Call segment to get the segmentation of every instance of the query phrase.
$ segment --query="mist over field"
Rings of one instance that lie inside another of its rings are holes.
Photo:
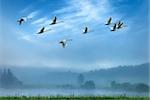
[[[0,85],[3,92],[0,92],[1,95],[32,95],[30,96],[39,95],[45,95],[43,96],[52,95],[130,95],[128,96],[137,95],[141,96],[148,95],[149,87],[149,63],[145,63],[145,64],[136,65],[120,66],[112,68],[95,70],[87,71],[77,71],[65,69],[63,70],[49,68],[45,67],[46,68],[38,67],[40,68],[34,67],[19,67],[11,66],[10,68],[5,66],[6,67],[1,68],[0,74],[1,76]]]

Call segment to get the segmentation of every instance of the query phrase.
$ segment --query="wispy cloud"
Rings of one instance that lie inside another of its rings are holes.
[[[110,13],[112,13],[114,9],[114,7],[112,7],[109,1],[110,0],[103,0],[94,2],[87,0],[83,0],[79,1],[75,0],[70,0],[72,1],[69,1],[68,5],[61,9],[58,9],[52,12],[52,15],[58,15],[57,17],[58,21],[65,21],[62,23],[57,24],[53,26],[51,26],[49,25],[52,20],[52,18],[42,17],[35,20],[30,24],[32,24],[36,26],[36,30],[39,31],[41,27],[45,26],[47,29],[51,29],[53,30],[45,33],[58,34],[61,36],[64,34],[68,34],[68,38],[70,36],[74,38],[75,37],[77,38],[78,36],[73,36],[76,35],[80,35],[80,34],[85,26],[89,26],[91,30],[96,30],[98,27],[95,26],[99,26],[99,29],[103,28],[103,25],[102,27],[98,24],[104,24],[106,20],[108,17],[113,16],[118,16],[118,14],[111,14],[110,16]],[[35,11],[28,15],[33,16],[35,15],[39,12]],[[38,30],[37,28],[38,26]]]
[[[72,34],[79,32],[85,25],[91,26],[92,28],[92,24],[97,25],[103,23],[103,25],[105,21],[109,15],[107,14],[112,11],[110,10],[112,9],[110,4],[109,4],[108,0],[102,0],[99,2],[94,3],[87,0],[83,0],[79,1],[75,0],[71,0],[68,6],[62,9],[54,11],[54,13],[59,15],[64,21],[64,24],[63,22],[62,26],[66,26],[67,28],[71,29]]]
[[[71,13],[79,11],[79,9],[78,9],[73,6],[71,6],[72,4],[69,5],[63,8],[55,10],[56,11],[52,12],[53,15],[57,15],[64,14]]]
[[[75,0],[72,0],[68,3],[69,5],[61,9],[58,9],[51,13],[54,15],[58,15],[58,21],[61,20],[62,20],[65,22],[53,27],[57,28],[57,31],[60,32],[64,33],[64,30],[71,30],[69,31],[73,34],[75,34],[80,31],[87,23],[91,23],[92,24],[96,22],[96,24],[95,25],[100,23],[104,23],[105,20],[108,13],[112,8],[110,10],[110,5],[108,1],[109,0],[102,0],[99,2],[91,2],[87,0],[83,0],[79,1]],[[41,18],[32,23],[37,23],[39,22],[38,26],[45,26],[49,25],[50,21],[50,19],[46,20],[45,18]]]
[[[40,18],[32,22],[31,24],[39,24],[43,23],[48,19],[45,17],[41,18]]]
[[[99,2],[94,3],[87,0],[83,0],[79,1],[75,0],[71,0],[69,4],[70,5],[66,7],[55,11],[52,13],[57,14],[65,18],[74,18],[83,17],[85,22],[86,20],[89,21],[98,20],[106,14],[112,10],[112,7],[110,10],[110,5],[108,1],[109,0],[102,0]]]
[[[26,13],[33,7],[30,5],[20,11],[20,13]]]
[[[27,41],[30,42],[34,43],[33,42],[35,43],[34,39],[29,35],[24,35],[19,38]]]
[[[35,11],[31,12],[31,13],[27,15],[27,18],[32,18],[39,14],[39,11]]]

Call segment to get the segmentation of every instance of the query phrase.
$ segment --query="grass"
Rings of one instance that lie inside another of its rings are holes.
[[[124,96],[28,96],[30,97],[24,96],[8,96],[4,97],[0,97],[0,100],[150,100],[150,97],[144,97],[136,96],[132,97]]]

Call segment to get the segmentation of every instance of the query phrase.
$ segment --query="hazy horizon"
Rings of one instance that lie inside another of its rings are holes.
[[[123,67],[127,67],[132,66],[133,67],[145,64],[150,64],[150,62],[146,62],[146,63],[137,64],[127,65],[122,65],[114,66],[110,66],[103,68],[104,67],[99,68],[95,68],[94,70],[94,68],[88,69],[85,70],[83,66],[83,69],[82,67],[78,69],[76,68],[72,68],[71,66],[69,67],[62,67],[64,68],[56,67],[58,68],[55,67],[41,66],[36,67],[38,66],[16,66],[4,65],[0,65],[0,69],[6,69],[4,68],[8,69],[7,68],[13,69],[11,68],[21,68],[25,69],[23,68],[27,69],[25,68],[30,69],[36,69],[34,68],[39,69],[48,69],[52,71],[53,73],[53,71],[57,71],[60,72],[58,71],[62,72],[60,71],[64,72],[68,71],[75,72],[79,72],[77,73],[84,72],[93,71],[107,69],[105,70],[109,69]]]

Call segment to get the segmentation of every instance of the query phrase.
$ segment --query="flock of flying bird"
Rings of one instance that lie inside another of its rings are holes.
[[[113,26],[112,26],[110,31],[116,31],[118,29],[122,29],[120,28],[126,27],[122,21],[117,21],[119,22],[113,23],[112,22],[112,18],[110,17],[106,23],[105,25],[112,25],[113,24]],[[58,43],[61,44],[63,48],[65,48],[67,44],[68,41],[72,41],[72,39],[66,39],[62,40]],[[31,18],[23,17],[17,20],[17,21],[19,25],[21,25],[28,19],[33,19]],[[62,22],[64,21],[57,21],[57,17],[55,16],[51,23],[48,25],[54,25]],[[36,34],[43,34],[43,33],[51,30],[52,29],[46,30],[45,27],[42,27],[38,33]],[[90,32],[88,27],[85,27],[82,33],[82,34],[86,34]]]

